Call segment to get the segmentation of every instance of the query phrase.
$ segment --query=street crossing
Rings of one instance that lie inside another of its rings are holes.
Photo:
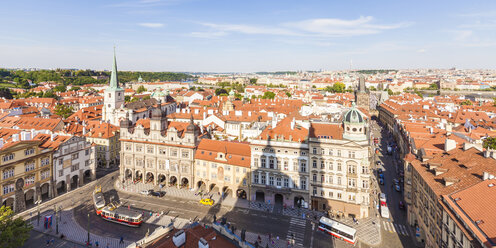
[[[294,238],[295,244],[301,246],[303,246],[306,227],[307,221],[304,219],[299,218],[295,217],[291,217],[287,236],[287,240],[292,240],[290,239]]]
[[[396,233],[400,234],[404,236],[410,236],[410,233],[408,227],[404,226],[406,225],[398,224],[386,221],[382,221],[382,225],[385,230],[391,233]]]

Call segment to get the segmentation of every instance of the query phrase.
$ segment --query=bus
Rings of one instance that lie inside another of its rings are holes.
[[[342,223],[335,221],[325,217],[321,217],[319,221],[319,230],[323,231],[331,235],[341,239],[344,240],[349,243],[354,244],[356,243],[356,229],[353,228]]]
[[[103,194],[101,190],[101,186],[96,186],[94,191],[93,194],[93,200],[96,214],[99,215],[101,214],[102,210],[106,205],[105,199]]]
[[[385,218],[389,218],[389,210],[387,206],[386,199],[386,195],[383,193],[381,193],[380,196],[380,212],[382,217]]]
[[[133,227],[139,227],[142,223],[143,216],[141,212],[127,208],[117,203],[110,203],[102,209],[101,216],[105,220],[116,223]]]

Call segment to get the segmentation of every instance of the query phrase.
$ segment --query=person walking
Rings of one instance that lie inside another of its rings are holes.
[[[123,244],[124,243],[123,238],[121,235],[119,244]]]

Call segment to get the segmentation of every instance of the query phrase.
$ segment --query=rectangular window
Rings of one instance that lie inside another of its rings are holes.
[[[28,156],[34,154],[34,149],[33,148],[25,150],[25,156]]]
[[[72,153],[72,160],[78,159],[79,155],[78,157],[78,153],[74,153],[73,155]]]
[[[323,160],[321,162],[321,167],[320,165],[321,169],[325,169],[325,164]]]
[[[86,160],[85,163],[85,167],[88,167],[90,164],[90,160]]]
[[[342,199],[342,193],[337,193],[337,197],[338,199]]]
[[[35,180],[35,176],[33,176],[25,178],[25,185],[26,187],[31,185],[34,184]]]
[[[303,178],[301,179],[300,180],[300,188],[304,190],[308,189],[307,188],[306,183],[307,185],[306,181],[307,180]]]
[[[41,166],[49,165],[50,163],[50,162],[49,158],[44,158],[42,159],[41,160]]]
[[[284,178],[284,187],[287,188],[289,187],[289,179],[288,178]]]
[[[46,170],[46,171],[41,172],[41,180],[42,180],[46,179],[50,177],[50,170]]]
[[[90,153],[90,150],[88,149],[85,150],[85,154],[87,157]]]
[[[356,187],[356,180],[351,178],[349,179],[348,180],[348,187]]]
[[[79,163],[77,163],[71,166],[71,172],[78,170],[79,170]]]
[[[282,181],[280,177],[277,177],[276,180],[276,186],[280,187],[282,183]]]
[[[261,159],[261,166],[262,168],[266,168],[266,160],[263,156]]]
[[[366,188],[365,189],[369,188],[369,184],[368,180],[363,180],[362,183],[362,188]]]
[[[269,176],[269,185],[274,185],[274,177],[273,176]]]
[[[217,174],[215,173],[211,173],[211,179],[216,179],[217,178]]]
[[[6,162],[14,159],[14,154],[10,154],[3,156],[3,162]]]
[[[261,177],[261,184],[266,184],[266,177],[267,176],[263,175]]]
[[[355,152],[354,151],[350,151],[348,152],[349,158],[355,158]]]
[[[159,170],[164,170],[165,168],[165,161],[163,160],[159,160]]]
[[[328,193],[329,198],[333,198],[333,193],[334,192],[330,191]]]
[[[187,150],[183,151],[182,152],[182,158],[189,158],[189,151]]]
[[[136,145],[136,152],[142,152],[143,150],[143,146],[141,145]]]
[[[26,164],[25,167],[25,172],[31,171],[35,169],[35,164],[34,162],[30,162]]]
[[[317,180],[317,174],[313,174],[313,178],[312,176],[313,180],[313,182],[316,182]]]
[[[254,183],[257,184],[259,183],[259,175],[258,174],[254,174]]]
[[[312,168],[317,168],[317,160],[313,160],[312,163]]]
[[[147,168],[153,168],[154,162],[153,164],[153,160],[147,160],[146,162]]]
[[[154,153],[154,147],[152,146],[147,146],[147,153],[152,154]]]
[[[341,177],[337,177],[337,184],[340,185],[342,184]]]
[[[166,155],[166,149],[164,148],[159,148],[159,154],[162,155]]]
[[[4,170],[3,173],[3,179],[6,179],[14,176],[14,169],[12,168],[13,169]]]
[[[173,157],[177,157],[178,156],[178,152],[177,149],[171,149],[171,156]]]
[[[230,171],[231,169],[232,168],[228,165],[225,165],[225,169],[226,171]]]
[[[341,150],[337,150],[337,156],[340,157],[341,157]]]
[[[337,170],[338,172],[342,171],[342,167],[341,162],[337,162]]]
[[[287,171],[288,171],[289,168],[288,167],[289,162],[287,161],[282,162],[284,163],[284,170]]]
[[[317,148],[313,148],[312,150],[313,154],[317,154]]]
[[[270,169],[274,169],[274,159],[275,158],[271,157],[269,159],[269,167]]]
[[[294,172],[298,171],[298,163],[299,162],[295,161],[293,163],[293,171],[296,171]]]
[[[258,168],[259,164],[258,163],[258,158],[255,158],[253,161],[254,168]]]
[[[224,181],[230,182],[230,177],[229,176],[225,176],[224,179]]]
[[[306,162],[305,160],[301,160],[300,165],[300,172],[306,172]]]
[[[4,195],[10,193],[14,191],[14,184],[10,184],[8,185],[4,185],[3,188],[3,193]]]
[[[63,175],[63,170],[59,170],[59,177],[62,177]]]
[[[217,165],[215,163],[211,163],[211,168],[217,168]]]

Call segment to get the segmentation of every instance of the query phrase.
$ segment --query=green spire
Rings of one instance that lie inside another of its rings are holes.
[[[115,47],[114,45],[114,50],[113,63],[111,75],[110,82],[110,88],[114,88],[114,89],[118,88],[118,82],[117,67],[115,51]]]

